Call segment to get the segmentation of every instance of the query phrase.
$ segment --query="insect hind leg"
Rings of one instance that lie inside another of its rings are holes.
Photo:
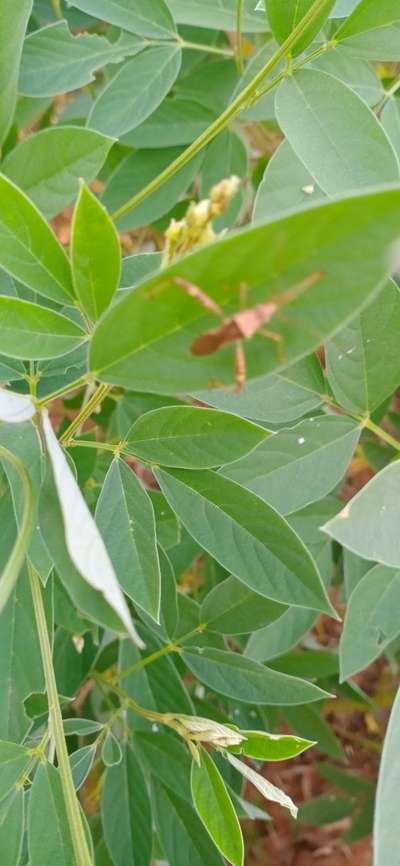
[[[277,359],[280,364],[285,362],[285,358],[283,345],[284,343],[284,339],[282,335],[274,331],[269,330],[262,328],[259,332],[260,336],[262,336],[274,342],[276,346],[276,353]]]

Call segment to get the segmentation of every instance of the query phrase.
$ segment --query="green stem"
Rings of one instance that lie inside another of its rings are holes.
[[[168,654],[178,651],[178,645],[172,642],[163,646],[163,647],[149,655],[139,660],[138,662],[121,672],[118,677],[119,681],[129,676],[138,672],[159,659]]]
[[[148,710],[142,707],[124,690],[119,688],[114,682],[110,682],[105,676],[96,672],[92,675],[95,681],[104,685],[118,697],[125,706],[130,708],[138,715],[150,721],[152,721],[164,723],[164,716],[165,714],[154,711]]]
[[[182,49],[196,50],[213,54],[229,58],[233,58],[234,54],[233,50],[229,48],[224,48],[216,46],[198,43],[183,40],[179,42]]]
[[[36,401],[36,405],[39,410],[45,407],[56,399],[57,399],[82,386],[87,385],[89,376],[86,374],[78,379],[63,387],[59,389],[42,399]]]
[[[400,442],[397,440],[390,434],[378,425],[377,425],[369,418],[363,418],[362,421],[364,427],[369,430],[384,441],[398,452],[400,452]]]
[[[242,32],[242,24],[244,4],[244,0],[237,0],[236,15],[236,61],[239,73],[243,75],[244,69],[243,53]]]
[[[121,672],[118,676],[118,680],[121,680],[132,674],[134,674],[166,655],[175,652],[179,652],[181,645],[198,634],[201,634],[207,627],[207,623],[201,623],[195,628],[179,638],[179,643],[172,641],[150,655],[140,659],[140,660],[130,667]]]
[[[59,770],[63,794],[71,837],[77,866],[93,866],[81,814],[79,802],[75,790],[63,727],[63,723],[52,657],[52,653],[47,625],[40,581],[34,569],[29,566],[30,583],[40,647],[49,707],[49,720],[51,732],[55,742]]]
[[[63,18],[63,15],[61,7],[61,0],[51,0],[54,14],[55,14],[56,18],[61,19]]]
[[[290,51],[292,47],[314,21],[326,4],[326,0],[314,0],[312,6],[283,44],[279,47],[262,69],[238,95],[219,117],[176,159],[162,172],[141,190],[112,214],[112,219],[116,221],[139,205],[149,196],[157,190],[196,155],[225,128],[230,121],[251,101],[254,95],[267,76]]]
[[[46,757],[45,750],[50,738],[50,733],[48,729],[46,729],[38,745],[30,750],[31,757],[27,765],[16,783],[16,788],[24,788],[26,783],[29,781],[31,773],[32,773],[39,761],[46,762]]]
[[[384,95],[381,101],[376,108],[376,112],[378,116],[380,115],[385,106],[390,100],[394,96],[395,96],[397,92],[400,88],[400,75],[395,80],[393,84],[390,88]]]
[[[329,395],[323,394],[325,395],[320,395],[322,401],[327,405],[344,415],[351,418],[362,426],[370,431],[379,438],[398,452],[400,452],[400,442],[394,438],[391,434],[386,431],[381,427],[373,422],[369,416],[361,416],[343,409],[340,405],[335,402]]]
[[[100,384],[92,396],[84,406],[60,438],[60,444],[65,445],[74,435],[91,415],[92,413],[103,400],[111,389],[112,386],[104,384]]]
[[[286,67],[283,71],[268,82],[265,88],[256,92],[254,99],[254,102],[258,101],[275,87],[279,83],[285,78],[303,67],[311,61],[327,53],[328,49],[335,47],[336,42],[332,41],[333,42],[327,42],[311,53],[290,66],[290,72]]]
[[[33,527],[33,494],[30,478],[22,462],[10,451],[0,444],[0,459],[9,463],[17,473],[21,482],[24,499],[24,504],[22,518],[18,528],[17,537],[10,555],[2,574],[0,582],[0,612],[3,610],[15,585],[26,555]]]
[[[68,447],[74,447],[93,448],[114,453],[121,453],[121,449],[119,447],[106,442],[85,440],[81,440],[73,439],[71,442],[67,441],[64,444]]]

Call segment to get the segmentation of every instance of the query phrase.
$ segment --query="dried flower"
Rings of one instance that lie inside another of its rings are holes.
[[[183,714],[169,716],[166,714],[165,718],[165,723],[176,729],[186,740],[190,740],[196,742],[206,742],[216,747],[227,748],[231,746],[238,745],[247,738],[236,728],[226,726],[209,719],[196,716],[183,715]]]

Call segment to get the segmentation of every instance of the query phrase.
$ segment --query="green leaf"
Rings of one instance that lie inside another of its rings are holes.
[[[255,200],[253,216],[254,221],[263,221],[269,218],[274,218],[288,210],[296,208],[305,208],[325,198],[324,194],[316,183],[314,178],[294,151],[288,141],[284,140],[276,150],[268,163],[262,180],[258,188]]]
[[[119,742],[110,730],[107,734],[102,747],[101,756],[103,762],[106,767],[111,767],[120,763],[122,759],[122,750]]]
[[[298,816],[300,822],[316,827],[333,824],[351,815],[354,805],[352,801],[346,798],[328,794],[311,799],[300,805]]]
[[[94,663],[96,655],[96,648],[91,633],[85,635],[82,641],[74,641],[74,636],[60,626],[56,631],[54,643],[54,666],[60,693],[73,698],[78,692],[87,679]]]
[[[22,848],[24,837],[24,792],[21,787],[18,791],[14,791],[7,799],[2,801],[0,805],[0,857],[2,862],[7,863],[7,866],[19,866],[22,852]]]
[[[114,212],[130,198],[156,177],[182,152],[180,148],[163,148],[157,149],[141,150],[129,154],[117,167],[115,171],[110,177],[103,194],[103,201],[110,212]],[[163,216],[173,207],[190,185],[196,176],[203,157],[201,152],[178,172],[130,213],[117,220],[117,226],[122,230],[128,230],[154,222]],[[140,283],[147,273],[135,282]],[[160,269],[155,267],[155,272]],[[134,285],[130,281],[129,286]]]
[[[122,260],[120,287],[122,289],[128,289],[143,281],[144,278],[153,273],[158,271],[161,266],[162,260],[162,253],[141,253],[130,256],[125,256]]]
[[[119,284],[121,268],[121,255],[119,238],[114,226],[107,213],[96,197],[86,186],[82,185],[73,216],[71,243],[71,263],[74,288],[83,308],[91,320],[97,320],[110,304]]]
[[[220,409],[232,412],[238,415],[274,424],[280,424],[297,420],[321,405],[324,388],[324,383],[320,366],[315,356],[311,355],[284,371],[279,375],[268,375],[247,383],[246,388],[240,393],[234,393],[227,390],[217,389],[196,393],[197,398]]]
[[[372,64],[361,58],[353,56],[346,47],[338,45],[334,51],[328,51],[310,63],[312,67],[328,73],[338,78],[346,84],[354,91],[371,107],[376,106],[384,96],[382,81],[378,77],[377,72]]]
[[[79,749],[70,756],[70,761],[74,785],[77,792],[80,789],[91,771],[94,761],[96,753],[96,748],[93,744]]]
[[[140,125],[160,104],[174,83],[179,73],[181,62],[181,51],[178,44],[153,46],[127,62],[99,95],[89,115],[88,124],[93,129],[117,137]]]
[[[81,615],[73,604],[71,598],[66,591],[57,574],[54,574],[53,579],[54,615],[55,623],[60,626],[72,636],[81,636],[87,631],[92,630],[92,623],[87,619]]]
[[[275,621],[267,625],[250,636],[245,651],[247,656],[257,661],[268,661],[281,655],[295,646],[303,635],[307,634],[316,620],[315,612],[290,606],[284,614]]]
[[[245,652],[250,657],[258,661],[266,661],[280,656],[294,648],[301,638],[309,632],[316,620],[316,616],[313,611],[290,607],[281,617],[250,636]],[[306,508],[292,515],[288,519],[293,528],[298,532],[319,566],[324,585],[329,586],[332,573],[332,560],[330,539],[320,531],[321,524],[338,512],[339,505],[336,499],[330,498],[306,507]]]
[[[142,415],[132,426],[126,437],[129,452],[143,459],[166,466],[199,469],[220,466],[238,459],[253,449],[269,435],[268,431],[234,415],[213,410],[187,406],[175,406],[162,408]]]
[[[238,654],[211,648],[193,648],[183,649],[182,657],[192,673],[206,685],[217,692],[240,702],[263,705],[294,705],[318,701],[327,694],[314,684],[273,671],[262,665]]]
[[[291,729],[301,736],[305,736],[317,742],[318,749],[336,760],[345,761],[345,753],[341,744],[333,732],[332,727],[321,714],[319,705],[308,705],[293,708],[291,707],[285,707],[283,713],[284,719]]]
[[[119,582],[130,598],[152,617],[157,622],[159,621],[161,585],[160,568],[156,543],[154,513],[150,498],[141,485],[134,472],[124,462],[115,460],[111,465],[103,486],[96,510],[96,521],[104,540]]]
[[[227,755],[228,760],[236,770],[242,774],[246,780],[250,781],[260,792],[266,799],[278,803],[288,809],[293,817],[297,818],[297,808],[289,797],[280,789],[275,786],[245,763],[240,761],[233,755],[228,752]]]
[[[367,485],[361,489],[336,517],[324,525],[323,530],[346,547],[363,558],[381,563],[394,568],[400,568],[400,539],[397,529],[400,517],[400,461],[390,464],[369,481]]]
[[[152,805],[157,830],[163,850],[169,862],[177,866],[203,866],[222,866],[222,859],[206,833],[200,820],[191,805],[175,792],[161,784],[154,776],[152,782]]]
[[[156,517],[156,529],[158,544],[158,551],[160,563],[161,589],[160,623],[156,624],[154,619],[141,610],[141,618],[146,625],[165,641],[170,640],[175,634],[178,616],[178,604],[176,580],[172,565],[162,545]],[[161,494],[154,491],[154,495],[149,498],[151,498],[154,504],[154,496],[159,496],[165,501]],[[169,510],[166,501],[164,506]]]
[[[332,196],[359,188],[384,183],[396,182],[399,178],[399,164],[394,150],[383,128],[370,108],[346,85],[331,75],[312,69],[295,72],[282,83],[276,95],[276,111],[277,119],[291,146],[323,191]]]
[[[360,0],[353,12],[341,26],[334,37],[341,41],[350,37],[373,30],[389,26],[400,22],[400,13],[398,3],[394,0],[385,0],[378,4],[372,0]]]
[[[215,119],[215,113],[208,108],[191,100],[173,96],[163,102],[156,111],[139,126],[122,137],[122,143],[134,148],[165,148],[186,145],[192,143]]]
[[[200,619],[202,623],[206,623],[211,630],[230,635],[251,633],[280,617],[287,610],[285,606],[268,599],[258,593],[254,592],[234,577],[230,577],[215,586],[206,596],[201,606]]]
[[[242,834],[239,822],[231,800],[222,777],[212,759],[205,750],[201,748],[199,765],[193,761],[191,775],[191,787],[194,806],[202,822],[214,843],[225,859],[233,866],[242,866],[244,855],[244,847]]]
[[[346,680],[366,667],[382,654],[389,643],[400,634],[400,627],[397,614],[400,598],[400,571],[377,565],[365,574],[355,588],[350,597],[346,611],[344,625],[340,643],[340,659],[341,681]]]
[[[368,779],[341,769],[331,764],[323,762],[319,762],[317,766],[319,774],[330,783],[351,795],[356,796],[362,793],[370,792],[373,787],[373,782]]]
[[[360,315],[354,319],[327,344],[326,353],[328,380],[336,399],[342,407],[351,413],[368,414],[378,407],[396,388],[400,383],[400,362],[398,350],[398,334],[400,326],[400,293],[395,283],[391,280]]]
[[[225,130],[216,137],[207,148],[201,168],[201,183],[200,194],[202,198],[209,197],[211,191],[224,177],[237,176],[245,181],[248,173],[248,152],[245,144],[241,137],[230,131]],[[224,214],[218,217],[214,222],[214,227],[217,232],[232,227],[239,216],[244,202],[244,182],[233,198]]]
[[[28,846],[31,866],[75,866],[75,859],[59,773],[53,765],[48,763],[40,765],[36,773],[29,798],[28,819]]]
[[[313,560],[298,536],[278,513],[252,493],[234,482],[210,471],[196,472],[188,470],[156,470],[156,476],[169,503],[191,535],[229,571],[250,588],[269,598],[280,602],[332,613],[332,609]]]
[[[22,776],[30,761],[29,750],[24,747],[12,742],[0,740],[0,800],[4,799],[16,785],[21,776]]]
[[[8,697],[0,702],[0,737],[20,741],[24,738],[31,724],[24,711],[23,701],[30,693],[43,690],[44,685],[40,650],[29,584],[25,570],[23,570],[15,588],[1,616],[0,641],[0,694]],[[4,521],[4,514],[2,514],[2,558],[5,551],[8,531]]]
[[[269,663],[272,668],[281,672],[293,675],[309,677],[313,679],[318,679],[330,677],[337,674],[338,670],[338,659],[336,653],[319,650],[313,650],[301,649],[294,652],[282,656]]]
[[[93,336],[90,362],[92,371],[102,380],[130,388],[161,393],[192,393],[209,387],[211,380],[218,378],[220,385],[232,384],[234,376],[234,351],[230,346],[211,356],[196,357],[189,351],[194,338],[214,328],[218,320],[174,282],[177,275],[197,285],[224,308],[228,305],[231,313],[239,307],[239,286],[242,280],[249,286],[248,303],[263,302],[314,274],[325,275],[273,319],[273,330],[283,338],[282,347],[287,365],[308,353],[336,330],[351,315],[355,315],[382,282],[388,270],[388,246],[399,235],[398,212],[400,192],[397,188],[384,191],[355,196],[293,214],[274,223],[248,228],[200,249],[169,267],[132,291],[125,293],[120,302],[103,317]],[[279,364],[275,343],[259,335],[249,342],[246,351],[249,380],[277,368]],[[285,257],[278,252],[285,247]]]
[[[209,28],[234,31],[236,26],[236,0],[218,0],[217,6],[214,0],[168,0],[168,4],[176,22],[202,28]],[[242,25],[244,33],[266,31],[268,27],[265,14],[256,10],[256,2],[252,0],[244,0],[244,5]]]
[[[0,296],[0,325],[2,349],[10,356],[26,360],[31,359],[44,359],[58,357],[64,355],[83,343],[87,339],[84,331],[71,319],[45,307],[15,298]]]
[[[247,738],[237,747],[231,747],[230,751],[244,755],[262,761],[276,761],[287,760],[298,756],[315,744],[315,742],[291,735],[272,734],[262,731],[248,731],[244,730],[240,732]]]
[[[314,0],[286,0],[286,3],[281,0],[266,0],[266,9],[269,23],[273,36],[280,45],[289,37],[293,30],[297,27],[313,5]],[[308,26],[305,32],[295,43],[290,52],[295,56],[300,53],[310,44],[321,29],[334,5],[335,0],[327,0],[312,24]]]
[[[386,103],[381,113],[381,122],[399,158],[400,158],[400,106],[397,98],[391,98]]]
[[[288,514],[324,497],[342,480],[357,444],[361,430],[360,426],[346,417],[328,416],[305,420],[290,430],[282,430],[261,443],[252,453],[233,464],[222,469],[220,473],[252,491],[282,514]]]
[[[345,49],[349,50],[357,56],[369,60],[376,61],[380,59],[389,60],[396,62],[400,59],[399,32],[399,22],[398,18],[393,25],[383,26],[378,29],[370,29],[344,37],[338,44],[342,44]]]
[[[359,0],[336,0],[336,3],[332,13],[332,18],[345,18],[351,14],[351,13],[358,4]]]
[[[173,38],[175,34],[175,25],[167,4],[162,0],[136,0],[133,8],[130,0],[114,0],[110,4],[109,0],[72,0],[70,4],[88,14],[138,35],[154,39]]]
[[[102,723],[89,719],[83,719],[72,717],[63,720],[64,734],[68,736],[74,735],[83,737],[84,736],[101,731],[103,727]]]
[[[343,579],[346,596],[346,601],[348,601],[351,594],[363,577],[371,568],[370,562],[362,559],[347,549],[343,549]]]
[[[79,179],[83,178],[88,182],[92,181],[97,175],[106,158],[112,144],[113,140],[94,131],[78,127],[63,126],[46,129],[32,135],[17,145],[6,157],[2,164],[3,173],[22,189],[47,218],[53,217],[64,209],[73,200],[79,189]]]
[[[0,174],[0,266],[9,274],[38,293],[59,303],[71,303],[72,290],[70,269],[66,255],[50,228],[28,198],[7,178]]]
[[[33,528],[34,512],[33,492],[30,478],[23,462],[12,452],[0,444],[0,460],[6,467],[6,472],[17,476],[23,503],[21,519],[16,540],[11,552],[2,572],[0,580],[0,613],[4,608],[16,583],[29,548]]]
[[[150,805],[145,782],[141,768],[130,746],[124,745],[121,763],[109,768],[106,773],[102,799],[102,822],[106,844],[115,866],[149,866],[152,852],[152,833]]]
[[[191,803],[190,776],[190,769],[191,765],[188,751],[181,740],[161,731],[154,732],[136,731],[135,736],[135,747],[138,751],[141,759],[144,759],[148,767],[157,779],[177,794]]]
[[[32,8],[33,0],[20,0],[16,9],[14,0],[3,0],[1,12],[0,27],[0,49],[1,55],[0,78],[0,145],[4,142],[12,123],[16,104],[18,76],[24,37]]]
[[[156,664],[151,664],[129,674],[128,671],[142,659],[160,649],[162,645],[147,628],[140,627],[140,633],[146,642],[146,656],[141,655],[134,645],[126,641],[121,646],[119,665],[123,686],[130,696],[144,707],[161,712],[177,712],[191,715],[194,711],[193,704],[180,675],[172,659],[167,655],[158,659]],[[131,712],[130,717],[130,724],[134,729],[149,730],[149,723],[140,719]]]
[[[399,787],[399,781],[400,767],[398,759],[398,746],[400,731],[400,693],[398,692],[392,710],[384,743],[378,782],[375,807],[374,830],[374,845],[375,853],[374,866],[384,866],[393,861],[393,855],[398,860],[397,809],[397,794]]]
[[[190,99],[210,109],[214,112],[223,111],[227,104],[232,100],[234,88],[238,81],[238,71],[233,59],[217,57],[204,64],[197,64],[185,75],[180,76],[177,82],[176,88],[179,98]],[[230,144],[235,140],[226,129],[222,134],[213,140],[211,147],[215,144],[218,152],[217,142],[226,141],[228,145],[228,162]],[[200,12],[204,13],[204,3]],[[221,158],[221,153],[219,152],[219,163]],[[218,181],[222,180],[218,176]]]
[[[149,492],[155,514],[157,539],[161,547],[166,551],[180,542],[181,530],[177,517],[169,506],[164,496],[157,490],[153,490]]]
[[[127,56],[131,56],[141,51],[146,46],[142,40],[129,34],[123,34],[114,42],[96,34],[82,33],[75,37],[71,34],[66,21],[63,20],[32,32],[25,40],[22,56],[19,83],[19,92],[31,97],[52,96],[77,89],[94,80],[94,72],[106,64],[119,63]]]

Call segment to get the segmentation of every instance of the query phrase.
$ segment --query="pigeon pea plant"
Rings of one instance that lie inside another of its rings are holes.
[[[293,800],[270,782],[262,763],[294,758],[319,741],[322,775],[346,793],[333,806],[349,819],[348,841],[369,832],[372,785],[339,767],[344,752],[324,716],[334,695],[371,712],[372,703],[352,678],[384,652],[395,666],[399,647],[400,557],[400,421],[395,392],[400,383],[400,299],[396,279],[400,233],[399,0],[266,0],[74,0],[2,0],[0,40],[0,420],[1,577],[0,582],[0,862],[9,866],[146,866],[162,859],[172,866],[243,866],[241,819],[269,818],[242,790],[243,779],[296,816]],[[399,700],[395,701],[383,753],[375,811],[375,866],[398,862]],[[337,494],[353,458],[368,468],[369,482],[345,506]],[[339,654],[318,644],[317,617],[337,620],[345,610]],[[301,804],[300,819],[320,821],[318,801]]]

